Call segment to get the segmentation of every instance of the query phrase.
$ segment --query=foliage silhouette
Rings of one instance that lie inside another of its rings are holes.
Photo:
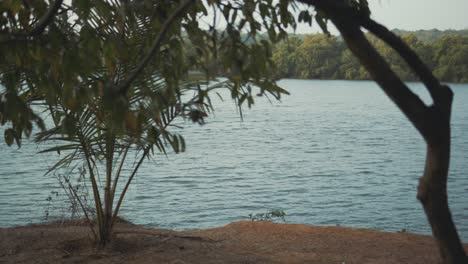
[[[370,75],[417,129],[427,144],[426,166],[418,190],[418,197],[424,208],[444,263],[468,263],[449,210],[447,198],[447,182],[450,157],[450,121],[453,93],[449,87],[440,83],[431,70],[407,44],[386,28],[373,20],[366,0],[281,0],[274,3],[270,0],[220,1],[103,1],[74,1],[69,4],[58,0],[52,3],[43,0],[33,1],[12,0],[0,2],[0,81],[5,87],[0,99],[0,123],[11,127],[5,130],[6,144],[20,143],[23,135],[30,137],[34,123],[42,130],[37,140],[57,140],[69,143],[48,151],[69,151],[79,156],[86,163],[93,188],[98,226],[98,239],[103,246],[111,239],[112,219],[118,211],[120,201],[113,207],[115,189],[111,179],[118,179],[120,169],[115,170],[114,154],[125,156],[130,145],[136,147],[142,154],[136,169],[155,146],[164,152],[158,139],[165,139],[176,153],[184,149],[182,139],[165,131],[172,118],[167,119],[158,127],[160,117],[188,112],[192,121],[201,122],[209,102],[208,89],[189,78],[188,69],[196,64],[205,76],[205,84],[213,80],[220,66],[227,79],[226,86],[239,107],[245,102],[253,105],[252,86],[258,86],[261,94],[269,93],[277,98],[287,92],[277,86],[273,77],[272,49],[269,41],[257,38],[259,31],[264,30],[272,42],[286,38],[286,28],[295,26],[295,20],[289,8],[297,6],[296,2],[315,7],[313,14],[307,8],[299,13],[301,21],[311,24],[313,20],[327,33],[327,21],[331,21],[341,33],[344,42]],[[427,105],[405,85],[397,73],[399,69],[390,67],[389,63],[400,66],[399,57],[405,62],[420,81],[424,83],[433,101],[432,105]],[[449,67],[463,62],[464,53],[446,46],[447,42],[442,42],[435,55],[446,67],[435,72],[446,78],[464,78],[458,70]],[[398,56],[378,52],[362,31],[363,27],[394,50]],[[54,127],[46,131],[42,119],[33,108],[33,104],[42,104],[54,119]],[[339,63],[327,57],[323,68],[316,63],[311,76],[333,73]],[[200,18],[212,8],[214,18],[206,31],[200,27]],[[183,55],[183,47],[186,40],[191,42],[197,55],[187,59]],[[92,175],[100,162],[105,168],[104,186],[99,186],[99,175]],[[183,90],[197,89],[195,99],[184,102]],[[225,22],[224,31],[218,31],[217,15]],[[56,167],[73,160],[73,156],[65,156]],[[326,50],[316,56],[332,56],[333,50]],[[162,79],[163,90],[152,90],[160,84]],[[313,50],[298,49],[303,55]],[[241,37],[241,32],[248,32],[247,38]],[[330,42],[325,38],[319,42]],[[443,57],[447,52],[452,56]]]

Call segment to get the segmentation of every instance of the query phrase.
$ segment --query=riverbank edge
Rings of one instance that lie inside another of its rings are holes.
[[[84,221],[67,221],[5,228],[0,228],[0,263],[134,263],[256,263],[385,263],[437,263],[439,259],[438,251],[431,236],[401,232],[385,232],[359,228],[328,226],[315,226],[299,224],[288,224],[259,221],[246,221],[234,222],[221,227],[203,230],[177,231],[144,227],[126,222],[121,222],[117,224],[113,241],[108,247],[98,250],[92,240],[92,236],[88,226]],[[468,251],[468,243],[464,249]]]

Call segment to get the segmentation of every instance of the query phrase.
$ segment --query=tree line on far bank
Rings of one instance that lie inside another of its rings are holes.
[[[322,34],[315,34],[303,36],[291,36],[287,40],[275,45],[272,56],[276,66],[276,77],[281,78],[322,79],[365,80],[371,79],[368,73],[339,37]],[[429,67],[436,77],[445,82],[463,83],[468,81],[468,36],[458,35],[446,35],[431,41],[423,40],[413,33],[409,33],[400,36],[421,58]],[[369,40],[389,63],[394,71],[405,81],[418,81],[417,77],[395,51],[380,40],[367,33]]]

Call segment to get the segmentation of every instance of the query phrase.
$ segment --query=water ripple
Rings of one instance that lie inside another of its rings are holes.
[[[371,228],[390,231],[405,229],[410,232],[431,233],[423,211],[416,198],[417,183],[424,166],[425,144],[416,131],[385,95],[372,82],[320,81],[284,80],[282,85],[291,92],[291,96],[284,97],[281,104],[258,100],[252,110],[246,110],[242,123],[231,104],[213,101],[216,112],[203,127],[188,125],[182,132],[186,140],[188,152],[180,155],[156,156],[154,162],[144,163],[129,191],[121,212],[123,216],[138,224],[176,229],[208,228],[247,218],[248,214],[262,213],[276,209],[285,210],[287,222],[320,225],[339,225]],[[57,157],[56,155],[35,154],[40,148],[32,142],[25,142],[21,149],[0,146],[0,226],[9,226],[41,221],[47,208],[54,217],[60,216],[67,204],[64,196],[53,197],[51,204],[46,200],[52,191],[61,190],[54,175],[43,177],[44,173]],[[450,175],[448,185],[452,212],[463,240],[468,242],[468,181],[466,166],[468,159],[468,85],[457,85],[454,89],[455,95],[453,121],[453,149]],[[124,172],[127,176],[131,172],[125,168]],[[417,87],[421,84],[410,84]]]

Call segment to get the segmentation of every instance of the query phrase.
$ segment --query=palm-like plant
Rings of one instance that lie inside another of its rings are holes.
[[[198,92],[192,97],[181,95],[199,88],[200,82],[187,82],[180,85],[180,97],[169,97],[165,95],[168,88],[164,81],[157,77],[152,77],[154,84],[143,96],[143,91],[136,87],[129,93],[133,96],[128,97],[128,108],[116,118],[113,108],[107,108],[98,98],[94,103],[90,103],[81,112],[72,112],[62,107],[49,108],[53,116],[61,116],[60,121],[52,128],[36,134],[36,142],[54,142],[55,146],[47,148],[41,152],[56,152],[61,153],[62,157],[49,171],[78,164],[85,167],[92,187],[96,217],[97,233],[91,223],[91,228],[96,238],[105,243],[108,239],[125,195],[140,166],[145,159],[151,157],[157,150],[165,154],[167,145],[176,153],[185,151],[185,143],[182,136],[170,132],[169,128],[176,126],[172,123],[179,117],[186,117],[194,121],[201,122],[205,112],[210,110],[210,105],[200,100]],[[139,152],[139,159],[132,169],[119,193],[119,183],[129,150]],[[213,89],[220,86],[216,84],[206,89]],[[88,215],[83,207],[86,218],[91,222]],[[105,179],[100,179],[99,175],[105,175]],[[122,114],[124,118],[122,123],[120,119]],[[188,98],[183,103],[182,98]]]
[[[10,146],[15,140],[19,144],[23,134],[30,136],[34,122],[43,131],[35,137],[38,142],[52,141],[56,145],[43,152],[58,152],[63,155],[50,171],[75,164],[85,167],[92,187],[96,218],[95,225],[90,221],[95,237],[103,244],[109,241],[112,228],[127,190],[143,161],[153,155],[156,150],[165,153],[168,146],[176,152],[184,151],[185,143],[182,137],[169,131],[176,117],[184,117],[201,124],[210,108],[209,91],[221,87],[229,88],[232,97],[239,107],[245,102],[250,106],[253,102],[252,86],[260,86],[260,94],[269,93],[276,97],[287,92],[277,86],[269,75],[272,71],[271,50],[268,41],[256,39],[256,32],[265,27],[272,39],[280,39],[286,35],[284,28],[295,22],[288,10],[288,1],[281,1],[273,7],[268,0],[249,1],[249,8],[243,8],[243,1],[197,1],[191,0],[169,1],[140,1],[90,0],[66,2],[38,0],[0,4],[0,13],[9,13],[7,17],[0,17],[0,80],[6,89],[0,93],[0,123],[12,125],[5,132],[5,140]],[[200,16],[205,15],[209,6],[227,22],[226,30],[217,33],[216,21],[206,31],[199,26]],[[129,151],[139,152],[139,158],[119,193],[122,175]],[[52,118],[53,126],[46,131],[41,117],[33,109],[33,104],[41,104]],[[203,72],[203,78],[193,78],[188,69],[196,69]],[[227,81],[213,84],[213,77],[222,72]],[[259,11],[263,19],[262,25],[253,18]],[[186,56],[186,43],[190,43],[193,53]]]
[[[169,131],[172,124],[178,117],[186,117],[200,123],[210,107],[202,94],[218,85],[208,87],[205,81],[187,77],[188,66],[183,57],[183,39],[180,33],[180,25],[187,17],[182,13],[191,1],[169,4],[154,4],[149,8],[139,2],[130,3],[102,1],[86,2],[75,1],[69,7],[64,3],[62,13],[46,32],[47,38],[40,36],[32,42],[22,42],[10,52],[0,52],[2,62],[0,71],[6,90],[3,94],[17,99],[0,104],[2,121],[13,120],[13,128],[6,130],[7,143],[11,144],[14,138],[19,144],[21,135],[25,130],[28,137],[33,126],[22,124],[28,121],[37,121],[43,131],[37,134],[36,142],[52,142],[56,145],[42,152],[58,152],[62,156],[49,171],[79,164],[85,168],[92,188],[96,220],[94,225],[82,204],[83,210],[91,225],[91,229],[97,240],[103,245],[110,240],[111,231],[128,188],[143,161],[158,151],[165,153],[169,145],[175,153],[185,151],[185,143],[182,137]],[[121,176],[129,150],[139,153],[137,162],[121,188]],[[40,117],[34,115],[31,104],[42,104],[52,118],[53,126],[46,130]],[[24,109],[24,118],[18,118],[18,109]],[[18,63],[14,59],[19,53],[22,57]],[[21,48],[32,51],[24,54]],[[170,36],[164,37],[170,31]]]

